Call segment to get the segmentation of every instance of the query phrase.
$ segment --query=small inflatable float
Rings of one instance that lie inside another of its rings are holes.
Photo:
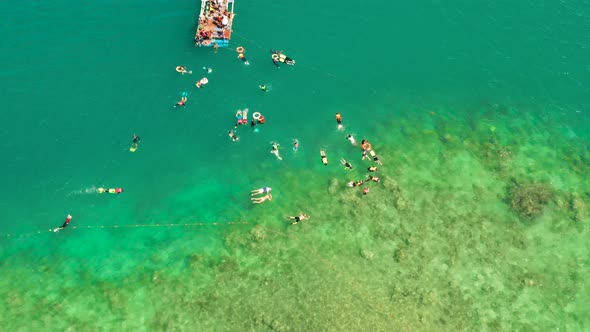
[[[208,84],[208,79],[205,77],[203,78],[199,81],[196,83],[196,87],[199,88],[204,85]]]

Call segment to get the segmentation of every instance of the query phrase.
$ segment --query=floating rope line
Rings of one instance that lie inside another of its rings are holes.
[[[250,223],[246,221],[237,222],[231,221],[233,222],[217,222],[177,223],[146,224],[134,224],[112,225],[83,225],[69,226],[64,229],[61,229],[62,232],[67,232],[68,230],[79,229],[107,229],[130,228],[137,228],[176,227],[184,227],[207,226],[243,225]],[[1,238],[10,239],[25,238],[40,234],[44,234],[48,232],[54,233],[54,229],[50,229],[47,231],[39,231],[21,234],[4,234]]]
[[[330,269],[335,272],[337,276],[341,279],[345,281],[350,287],[359,297],[363,302],[369,306],[376,312],[383,315],[393,318],[393,313],[392,313],[381,305],[379,304],[374,304],[368,301],[365,295],[363,294],[367,293],[360,290],[361,288],[353,277],[344,278],[345,273],[342,272],[338,269],[328,260],[324,258],[314,249],[304,244],[303,247],[311,254]],[[258,226],[264,229],[273,233],[278,234],[285,237],[294,239],[296,236],[291,235],[272,229],[262,226]]]

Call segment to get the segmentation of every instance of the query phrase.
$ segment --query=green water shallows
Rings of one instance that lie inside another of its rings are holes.
[[[1,241],[0,322],[6,328],[82,329],[97,326],[132,329],[205,330],[328,330],[587,329],[588,278],[589,130],[587,46],[590,7],[579,0],[552,4],[497,2],[489,3],[424,1],[414,4],[374,2],[379,11],[359,15],[357,2],[306,4],[238,2],[232,46],[217,53],[192,46],[197,2],[136,1],[23,3],[2,3],[2,97],[2,172],[6,189],[0,195],[3,218],[0,225]],[[386,165],[376,174],[383,179],[365,198],[344,183],[364,177],[368,163],[345,139],[346,132],[370,139]],[[535,182],[550,186],[553,193],[542,214],[530,220],[513,212],[508,192]],[[45,231],[59,225],[67,213],[75,215],[72,226],[247,221],[248,225],[204,225],[176,228],[68,229],[56,234]],[[235,109],[246,107],[263,113],[268,121],[257,134],[239,127],[240,142],[231,143],[226,132],[233,127]],[[273,187],[274,201],[256,207],[249,204],[248,191],[266,185]],[[267,52],[279,48],[298,62],[295,67],[274,68]],[[310,212],[312,220],[289,228],[282,218],[300,211]],[[96,195],[99,186],[126,188],[122,195]],[[252,65],[244,67],[232,49],[242,44]],[[133,132],[143,138],[138,152],[127,152]],[[190,94],[186,109],[171,108],[184,90]],[[282,163],[269,153],[272,140],[281,143]],[[335,131],[334,112],[344,114],[345,132]],[[326,148],[331,165],[325,167],[319,163],[319,148]],[[356,167],[347,173],[337,163],[343,156]],[[186,64],[194,74],[179,76],[173,67]],[[193,84],[205,75],[211,82],[200,90]],[[302,143],[297,154],[289,149],[295,137]],[[256,87],[263,82],[270,88],[265,94]],[[203,65],[215,71],[206,75]]]

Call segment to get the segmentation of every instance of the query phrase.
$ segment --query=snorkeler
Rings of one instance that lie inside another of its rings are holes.
[[[252,196],[260,194],[267,194],[273,189],[269,187],[264,187],[259,189],[253,190],[251,192],[251,196]]]
[[[337,128],[338,130],[342,130],[343,128],[342,121],[342,117],[340,113],[336,113],[335,117],[338,125]]]
[[[186,103],[188,99],[188,94],[185,92],[183,92],[182,95],[181,100],[174,105],[174,107],[182,106],[182,107],[186,106]]]
[[[134,134],[132,139],[132,143],[130,149],[131,152],[135,152],[138,148],[139,147],[140,139],[138,135]]]
[[[350,170],[354,169],[353,168],[353,167],[350,163],[345,160],[346,159],[341,158],[340,161],[345,167],[345,169]]]
[[[272,199],[272,195],[269,193],[268,192],[265,196],[261,197],[255,197],[251,198],[252,203],[254,204],[258,204],[262,203],[267,200],[271,201]]]
[[[300,222],[301,221],[306,220],[310,218],[310,216],[302,213],[301,211],[298,216],[291,216],[287,218],[291,220],[296,220],[290,224],[293,225],[294,225]]]
[[[234,142],[239,140],[239,138],[234,132],[230,130],[228,133],[228,135]]]
[[[267,89],[266,85],[262,84],[260,86],[259,84],[259,89],[260,87],[261,91],[266,92],[267,90]]]
[[[299,147],[299,143],[298,139],[294,139],[293,142],[293,151],[296,152],[297,152],[297,151]]]
[[[235,115],[237,121],[236,122],[236,126],[239,125],[243,124],[244,120],[243,118],[243,114],[242,110],[237,110],[236,114]],[[246,122],[247,124],[247,119]]]
[[[272,149],[271,149],[270,153],[274,154],[277,158],[277,159],[282,160],[282,159],[279,154],[279,144],[275,142],[272,142],[271,145]]]
[[[58,232],[58,231],[63,229],[67,227],[72,219],[72,216],[69,214],[68,214],[63,225],[57,228],[53,229],[53,232]]]
[[[354,137],[350,134],[349,135],[348,133],[347,138],[352,145],[356,146],[357,144],[357,143]]]

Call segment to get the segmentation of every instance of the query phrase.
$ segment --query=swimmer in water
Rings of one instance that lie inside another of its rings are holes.
[[[175,104],[174,107],[178,107],[179,106],[183,107],[186,106],[186,103],[188,99],[187,94],[186,92],[183,92],[182,96],[180,101]]]
[[[255,197],[251,198],[252,203],[255,204],[259,204],[264,202],[268,200],[269,201],[273,200],[272,199],[272,195],[269,193],[268,192],[265,196],[259,197]]]
[[[68,214],[63,225],[57,228],[53,229],[53,232],[57,232],[61,230],[66,228],[69,224],[72,219],[72,216],[69,214]]]
[[[202,67],[202,69],[208,73],[212,73],[213,70],[210,68],[206,67]]]
[[[367,188],[363,188],[363,195],[367,195],[369,193],[370,189],[366,187]]]
[[[134,134],[132,138],[132,143],[131,145],[132,149],[137,149],[139,145],[140,141],[140,137],[138,135]]]
[[[326,166],[328,165],[328,161],[327,156],[325,150],[320,150],[320,154],[322,163]]]
[[[251,192],[251,196],[254,196],[260,194],[268,194],[273,189],[269,187],[264,187],[259,189],[253,190]]]
[[[187,74],[192,74],[192,71],[188,71],[186,67],[184,66],[180,66],[177,68],[177,72],[178,70],[182,75]]]
[[[357,144],[357,143],[354,137],[350,134],[349,135],[348,133],[347,138],[352,145],[356,146]]]
[[[242,110],[237,110],[237,111],[235,115],[237,122],[236,121],[236,126],[242,124],[244,120],[243,118],[243,114]]]
[[[294,139],[293,142],[293,151],[297,152],[297,151],[299,147],[299,143],[298,139]]]
[[[345,160],[346,159],[341,158],[340,161],[345,167],[345,169],[350,170],[354,169],[353,168],[353,167],[350,163]]]
[[[237,55],[239,56],[237,57],[243,61],[245,65],[249,65],[249,63],[244,54],[245,53],[240,53]]]
[[[214,52],[217,53],[219,47],[217,43],[215,42],[214,41],[213,46]]]
[[[358,180],[360,181],[351,181],[346,185],[349,187],[356,187],[360,186],[365,182],[362,180]]]
[[[371,166],[366,169],[370,172],[374,172],[378,171],[378,168],[375,166]]]
[[[301,221],[306,220],[310,218],[310,216],[302,213],[301,211],[298,216],[291,216],[287,218],[295,221],[291,223],[291,225],[295,225],[299,223]]]
[[[272,142],[271,145],[272,149],[271,149],[270,153],[274,154],[277,158],[277,159],[282,160],[282,159],[279,154],[279,144],[275,142]]]
[[[239,140],[239,138],[234,132],[230,130],[228,133],[228,135],[234,142]]]
[[[343,128],[342,121],[342,117],[340,113],[336,113],[335,117],[338,125],[337,128],[338,130],[342,130]]]
[[[264,92],[268,91],[267,90],[267,89],[266,85],[262,84],[263,85],[259,85],[259,88]]]
[[[381,181],[380,178],[379,178],[375,176],[369,175],[368,178],[367,182],[368,181],[370,181],[377,182],[377,183]]]
[[[372,150],[369,150],[369,153],[373,160],[373,161],[379,165],[383,165],[374,151],[374,150],[370,149]]]

